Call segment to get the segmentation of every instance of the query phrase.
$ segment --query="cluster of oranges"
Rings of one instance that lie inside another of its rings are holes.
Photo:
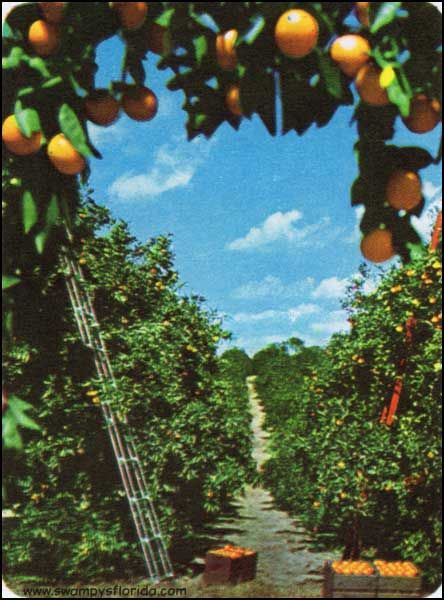
[[[393,69],[387,74],[371,61],[371,48],[367,38],[358,34],[345,34],[335,39],[329,48],[331,58],[347,76],[354,78],[357,91],[363,101],[372,106],[384,106],[389,104],[390,100],[386,89],[395,76]],[[319,33],[319,26],[315,18],[304,9],[292,9],[283,13],[277,21],[274,32],[275,44],[285,56],[294,59],[302,58],[311,52],[317,44]],[[416,172],[400,169],[391,174],[387,182],[385,200],[394,210],[411,212],[422,202],[422,181]],[[440,120],[441,105],[437,99],[431,99],[423,94],[419,94],[412,99],[410,114],[403,122],[414,133],[427,133],[436,127]],[[367,260],[377,263],[385,262],[396,254],[392,233],[389,229],[378,228],[363,237],[360,250]],[[231,29],[218,35],[216,39],[216,56],[219,66],[225,70],[234,70],[237,65],[236,44],[238,37],[238,30]],[[241,95],[239,85],[233,83],[227,90],[225,99],[228,110],[237,117],[242,117]],[[368,27],[369,23],[369,2],[357,2],[356,7],[356,14],[362,25]]]
[[[409,561],[395,561],[375,560],[374,563],[377,568],[379,574],[383,576],[413,577],[417,577],[419,575],[419,571],[413,563]]]
[[[410,578],[419,576],[419,569],[410,561],[396,561],[374,560],[374,566],[369,562],[361,560],[337,560],[332,562],[331,566],[333,571],[338,574],[350,576],[350,575],[359,576],[370,576],[376,573],[384,577],[389,576],[407,577]]]
[[[242,547],[235,546],[228,544],[223,547],[215,549],[209,552],[214,555],[232,559],[237,559],[243,557],[255,555],[255,551],[251,549]]]
[[[332,562],[332,568],[335,573],[343,575],[347,575],[368,576],[373,575],[375,571],[374,567],[369,562],[361,560],[337,560]]]
[[[108,90],[94,90],[84,101],[84,111],[87,119],[100,126],[109,126],[117,120],[121,107],[130,118],[139,121],[149,121],[156,115],[158,108],[158,100],[153,91],[143,85],[135,85],[127,88],[119,102]],[[56,53],[60,46],[60,27],[64,17],[65,2],[38,3],[43,17],[33,22],[28,31],[28,42],[33,51],[40,56],[47,57]],[[47,155],[54,167],[61,173],[68,175],[77,175],[86,168],[86,160],[63,133],[58,133],[50,139],[47,145]],[[2,139],[9,151],[18,156],[29,156],[39,151],[45,140],[42,131],[35,131],[28,137],[23,134],[14,115],[10,115],[5,120],[2,127]],[[123,28],[130,31],[137,29],[144,23],[148,9],[148,4],[144,2],[111,3],[112,9],[116,11]],[[150,29],[150,50],[159,54],[163,53],[165,46],[165,28],[153,23]]]

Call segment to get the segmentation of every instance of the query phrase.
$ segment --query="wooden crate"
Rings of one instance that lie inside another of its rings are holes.
[[[328,598],[416,598],[421,597],[422,581],[421,576],[414,577],[382,576],[375,566],[375,574],[368,576],[343,575],[337,573],[332,569],[331,562],[327,561],[324,566],[324,580],[323,597]]]
[[[378,573],[378,598],[408,598],[421,597],[422,583],[422,578],[419,574],[417,577],[385,576]]]
[[[252,580],[256,577],[257,563],[257,551],[249,554],[237,557],[230,557],[218,555],[217,550],[207,552],[205,560],[205,569],[203,575],[203,582],[205,585],[229,583],[234,584]]]
[[[328,598],[375,598],[377,593],[378,576],[374,575],[345,575],[336,573],[333,569],[329,560],[324,564],[324,582],[323,597]]]

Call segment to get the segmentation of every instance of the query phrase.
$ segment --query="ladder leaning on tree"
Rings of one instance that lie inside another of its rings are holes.
[[[101,407],[127,499],[129,503],[132,517],[141,546],[145,565],[150,579],[155,583],[173,576],[172,566],[153,503],[149,492],[142,465],[127,418],[114,411],[112,405],[112,397],[119,391],[109,357],[81,267],[72,257],[69,250],[65,249],[63,255],[63,264],[65,271],[65,279],[72,308],[80,336],[84,345],[92,351],[97,373],[102,389]]]

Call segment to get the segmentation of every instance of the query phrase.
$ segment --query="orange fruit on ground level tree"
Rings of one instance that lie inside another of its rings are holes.
[[[4,120],[2,127],[2,140],[9,151],[14,154],[20,156],[26,156],[36,153],[40,148],[42,140],[42,136],[41,132],[34,132],[29,139],[22,134],[18,126],[16,118],[14,115],[10,115]]]
[[[237,58],[235,44],[238,37],[238,33],[236,29],[233,29],[217,35],[216,40],[216,58],[219,65],[222,69],[231,70],[235,68],[237,64]]]
[[[243,115],[240,100],[240,89],[238,85],[234,84],[228,88],[226,95],[226,105],[229,111],[236,116],[239,117]]]
[[[38,2],[39,6],[44,17],[47,22],[55,24],[59,24],[63,21],[65,5],[65,2]]]
[[[393,237],[391,231],[387,229],[376,229],[364,236],[361,242],[361,252],[366,259],[375,263],[382,263],[392,258],[396,253],[393,244]]]
[[[276,23],[274,35],[276,44],[283,54],[291,58],[300,58],[305,56],[311,52],[317,44],[319,33],[319,26],[317,21],[311,14],[304,10],[300,9],[290,9],[281,15]]]
[[[421,180],[417,173],[413,171],[398,170],[391,175],[386,186],[386,198],[388,202],[394,209],[410,211],[419,205],[422,200],[422,189]]]
[[[370,23],[370,17],[369,12],[370,6],[370,2],[355,2],[355,9],[356,15],[360,23],[365,27],[369,27]]]
[[[369,60],[370,44],[365,38],[359,35],[351,34],[338,37],[331,46],[330,50],[330,54],[333,60],[338,63],[339,67],[347,76],[354,77],[362,66],[366,64]]]
[[[97,90],[85,99],[85,109],[88,119],[97,125],[108,126],[115,122],[118,117],[120,109],[120,103],[106,90]]]
[[[381,69],[369,62],[360,68],[356,76],[355,83],[358,93],[363,101],[372,106],[384,106],[389,104],[390,102],[388,95],[385,89],[381,86],[380,81]]]
[[[49,158],[54,167],[60,172],[67,175],[76,175],[83,171],[86,166],[86,162],[84,158],[74,147],[62,132],[52,137],[48,145],[47,152]]]
[[[441,119],[441,105],[438,99],[431,99],[423,94],[419,94],[412,99],[411,103],[409,116],[403,119],[403,122],[410,131],[421,134],[426,133],[434,129]]]
[[[149,88],[142,86],[135,86],[131,89],[128,89],[124,94],[122,98],[122,106],[126,114],[131,118],[137,121],[147,121],[152,119],[156,115],[158,108],[158,101],[156,95]]]
[[[113,2],[112,5],[113,9],[116,10],[122,25],[126,30],[132,31],[136,30],[142,26],[145,20],[148,10],[148,6],[146,2]]]
[[[152,23],[149,29],[148,36],[148,47],[150,51],[156,54],[161,55],[167,54],[169,52],[171,45],[171,37],[169,31],[164,27],[156,23]]]
[[[45,20],[36,20],[31,25],[28,31],[28,41],[35,53],[44,57],[54,54],[58,49],[60,45],[60,32],[58,26],[55,24],[46,22]]]

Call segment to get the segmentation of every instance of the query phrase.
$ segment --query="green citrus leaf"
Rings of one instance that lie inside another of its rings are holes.
[[[36,132],[41,131],[40,119],[37,111],[31,108],[24,108],[20,100],[15,103],[14,114],[19,128],[21,132],[25,137],[30,138],[32,134]]]
[[[370,32],[373,34],[377,33],[379,30],[393,22],[396,17],[398,10],[402,7],[402,2],[385,2],[381,4],[381,5],[371,25]]]
[[[38,219],[38,214],[37,207],[32,194],[29,190],[26,190],[23,195],[22,200],[22,207],[23,221],[24,231],[27,235],[32,228],[36,223]]]
[[[195,57],[197,64],[201,65],[203,59],[208,51],[208,43],[205,35],[201,35],[193,40],[193,44],[195,49]]]
[[[35,236],[34,240],[36,249],[38,253],[39,254],[43,254],[45,247],[49,234],[49,230],[45,228],[45,229],[40,232]]]
[[[58,119],[62,132],[73,145],[79,153],[86,157],[90,157],[94,154],[89,147],[86,135],[81,123],[73,109],[67,104],[65,103],[60,107]]]
[[[19,278],[14,276],[2,275],[2,290],[5,290],[10,288],[20,283],[20,279]]]
[[[160,16],[155,19],[155,22],[160,26],[168,28],[170,25],[172,18],[173,17],[175,12],[175,8],[170,8],[162,13]]]

